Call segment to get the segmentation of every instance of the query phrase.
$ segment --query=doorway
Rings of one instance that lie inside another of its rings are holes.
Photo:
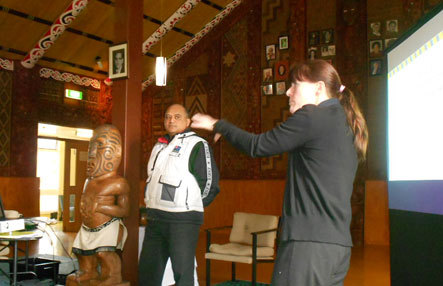
[[[88,150],[89,140],[92,136],[92,130],[75,128],[39,123],[38,129],[37,160],[37,176],[40,177],[40,215],[56,219],[63,222],[63,231],[70,232],[77,232],[81,224],[79,205],[84,183],[86,178],[86,166],[88,155]]]

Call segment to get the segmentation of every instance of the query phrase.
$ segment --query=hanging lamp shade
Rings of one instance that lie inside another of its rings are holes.
[[[155,71],[156,83],[157,86],[166,86],[167,66],[167,62],[166,57],[156,57],[156,67]]]

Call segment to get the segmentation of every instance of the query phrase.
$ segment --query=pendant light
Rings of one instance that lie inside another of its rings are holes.
[[[160,57],[156,57],[156,66],[155,70],[156,84],[158,86],[166,86],[167,68],[167,62],[166,57],[162,57],[162,41],[163,35],[161,35],[160,43],[161,45],[160,53]],[[163,0],[160,0],[161,4],[161,16],[162,18],[162,4]],[[162,20],[161,18],[161,23],[160,28],[162,27]]]

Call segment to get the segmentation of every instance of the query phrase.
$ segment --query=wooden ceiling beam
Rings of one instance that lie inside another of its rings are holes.
[[[202,0],[201,2],[216,9],[220,11],[222,11],[224,8],[220,6],[215,3],[212,2],[208,0]]]
[[[26,19],[43,24],[50,26],[53,24],[51,21],[41,18],[24,13],[7,7],[1,6],[0,7],[0,11],[6,12],[6,13]],[[83,36],[84,36],[91,39],[111,45],[113,44],[113,41],[106,39],[100,37],[96,35],[87,33],[79,30],[68,27],[67,26],[66,31]]]

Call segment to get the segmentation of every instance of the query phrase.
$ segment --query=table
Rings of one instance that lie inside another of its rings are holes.
[[[13,281],[12,285],[17,286],[17,274],[18,252],[18,241],[24,241],[26,245],[25,252],[25,273],[28,272],[28,265],[29,245],[29,241],[37,240],[43,237],[43,233],[37,229],[33,231],[15,231],[8,233],[0,233],[0,241],[7,241],[13,244],[14,248],[13,255]]]

